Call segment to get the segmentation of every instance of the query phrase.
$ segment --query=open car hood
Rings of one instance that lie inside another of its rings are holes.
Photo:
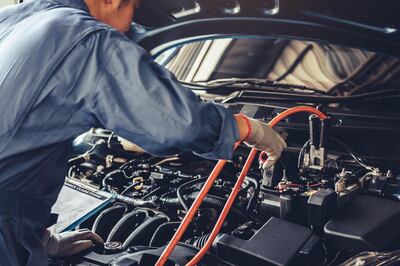
[[[396,0],[379,1],[375,0],[357,0],[351,1],[341,0],[335,1],[323,0],[319,1],[305,0],[168,0],[144,0],[135,15],[135,21],[147,29],[138,40],[140,44],[148,50],[157,53],[161,46],[173,41],[215,35],[240,35],[263,36],[275,36],[323,41],[387,53],[393,55],[400,55],[400,44],[399,40],[400,18],[397,13],[399,4]]]

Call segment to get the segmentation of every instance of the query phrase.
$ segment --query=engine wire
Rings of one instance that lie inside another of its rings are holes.
[[[375,168],[369,165],[368,164],[368,163],[364,161],[364,159],[359,156],[352,148],[343,142],[338,139],[334,138],[330,138],[333,140],[337,143],[341,145],[350,155],[357,163],[366,169],[371,171]]]
[[[119,194],[123,195],[129,191],[131,189],[137,186],[142,184],[144,181],[143,180],[135,182],[129,186],[123,191]]]
[[[178,198],[181,204],[185,211],[188,211],[189,209],[188,204],[184,198],[183,194],[182,193],[183,188],[190,186],[195,184],[204,182],[207,178],[201,178],[199,179],[192,180],[190,181],[185,183],[178,187],[177,191],[176,192]]]
[[[360,165],[365,169],[371,171],[375,168],[374,167],[369,165],[369,163],[364,160],[356,151],[348,145],[336,138],[332,137],[330,139],[334,141],[343,147],[348,154]],[[297,168],[300,168],[301,166],[304,154],[307,148],[310,143],[309,139],[303,146],[300,151],[298,158],[297,164]]]

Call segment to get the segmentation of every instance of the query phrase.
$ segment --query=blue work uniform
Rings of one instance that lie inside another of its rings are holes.
[[[33,0],[0,10],[0,212],[0,265],[45,265],[47,258],[41,244],[42,233],[48,220],[51,207],[55,202],[63,184],[72,140],[78,135],[93,127],[104,127],[137,144],[150,153],[163,156],[191,150],[203,157],[213,159],[229,159],[232,155],[234,143],[240,136],[232,113],[223,107],[201,101],[189,90],[181,86],[170,72],[153,62],[144,50],[121,33],[92,17],[83,0]]]

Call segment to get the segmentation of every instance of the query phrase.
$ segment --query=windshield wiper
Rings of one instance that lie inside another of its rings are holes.
[[[253,78],[230,78],[226,79],[218,79],[210,81],[204,82],[180,82],[184,85],[194,90],[204,90],[208,92],[213,92],[218,91],[222,89],[228,89],[233,91],[248,90],[258,90],[263,91],[267,90],[269,91],[286,92],[284,91],[297,92],[303,94],[318,94],[327,95],[327,93],[321,90],[302,85],[295,84],[283,83],[272,80]]]
[[[299,103],[308,103],[325,104],[336,103],[343,104],[381,100],[386,99],[400,98],[400,89],[389,89],[346,96],[336,96],[317,89],[301,85],[276,82],[271,80],[252,78],[231,78],[227,79],[218,79],[206,82],[191,83],[183,82],[181,83],[193,90],[200,90],[212,93],[223,91],[228,91],[231,93],[226,96],[223,102],[228,103],[240,101],[255,102],[265,102],[267,101]]]
[[[280,102],[303,103],[327,104],[334,103],[345,104],[379,100],[388,99],[400,98],[400,90],[396,89],[388,89],[379,91],[347,96],[318,95],[308,95],[296,93],[284,92],[258,91],[249,90],[245,90],[237,91],[232,93],[223,100],[223,103],[231,103],[240,101],[251,102],[273,102],[271,101]]]

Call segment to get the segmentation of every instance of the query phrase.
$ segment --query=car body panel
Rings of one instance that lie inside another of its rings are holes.
[[[400,37],[399,32],[400,20],[391,7],[399,6],[396,1],[386,1],[382,2],[374,0],[366,1],[322,1],[276,1],[272,4],[262,0],[203,1],[181,0],[170,1],[154,0],[143,1],[140,8],[135,16],[135,21],[144,27],[136,39],[140,44],[153,54],[157,54],[174,45],[203,38],[240,37],[284,37],[292,39],[302,39],[327,42],[400,56]],[[267,12],[265,6],[271,8],[277,5],[278,11]],[[233,11],[235,5],[240,7],[238,11]]]

